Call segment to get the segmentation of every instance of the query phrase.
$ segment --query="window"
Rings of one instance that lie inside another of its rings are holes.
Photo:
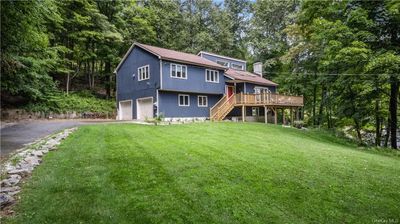
[[[170,76],[174,78],[187,79],[187,66],[183,65],[173,64],[171,64],[171,70]]]
[[[138,79],[139,81],[146,80],[150,78],[150,72],[149,65],[147,65],[145,66],[139,67],[138,70]]]
[[[182,94],[178,94],[178,100],[179,106],[190,106],[190,100],[189,95]]]
[[[229,62],[218,60],[215,62],[223,66],[228,67],[229,67]]]
[[[259,116],[259,108],[257,107],[252,107],[252,116]]]
[[[231,66],[233,69],[242,70],[243,70],[243,65],[232,63],[231,62]]]
[[[215,70],[210,70],[206,69],[206,82],[208,82],[219,83],[219,72]]]
[[[198,107],[208,107],[208,97],[206,96],[198,96]]]

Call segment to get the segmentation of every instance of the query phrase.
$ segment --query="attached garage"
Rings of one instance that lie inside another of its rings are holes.
[[[153,97],[149,97],[145,98],[137,99],[137,119],[140,120],[144,120],[147,118],[153,118]]]
[[[128,100],[124,101],[120,101],[119,104],[119,120],[131,120],[133,119],[132,112],[132,100]]]

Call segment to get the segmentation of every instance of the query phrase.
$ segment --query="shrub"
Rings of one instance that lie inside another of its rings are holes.
[[[293,122],[293,126],[300,129],[304,126],[304,122],[301,120],[297,120]]]

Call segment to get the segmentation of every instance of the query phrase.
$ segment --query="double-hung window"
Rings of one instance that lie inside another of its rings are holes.
[[[208,97],[206,96],[198,96],[198,107],[207,107],[208,105]]]
[[[138,79],[139,81],[146,80],[150,78],[150,72],[149,65],[144,65],[146,66],[139,67],[138,70]]]
[[[205,78],[207,83],[208,82],[219,83],[219,72],[215,70],[212,70],[206,69],[206,73]]]
[[[190,106],[190,96],[185,94],[178,94],[178,105],[181,106]]]
[[[171,64],[170,75],[173,78],[187,79],[187,66],[183,65],[175,64]]]

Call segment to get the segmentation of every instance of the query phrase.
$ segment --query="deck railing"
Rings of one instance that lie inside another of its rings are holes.
[[[303,100],[303,96],[298,96],[282,95],[274,93],[264,93],[258,94],[242,93],[237,94],[233,94],[228,98],[226,95],[219,101],[210,109],[210,118],[213,120],[221,120],[231,111],[234,106],[295,106],[303,106],[304,102]]]
[[[283,95],[272,93],[251,94],[247,94],[239,93],[241,94],[236,94],[236,104],[243,105],[266,105],[287,106],[303,106],[303,96],[297,96]]]

